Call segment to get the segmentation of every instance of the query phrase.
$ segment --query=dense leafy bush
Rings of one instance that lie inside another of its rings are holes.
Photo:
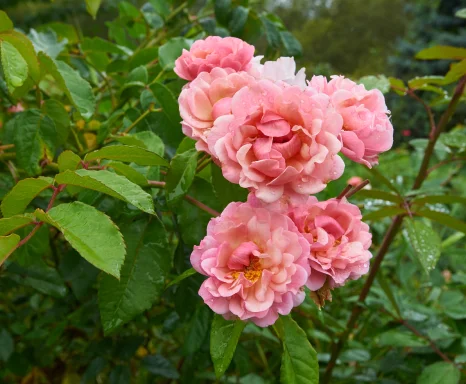
[[[0,223],[0,382],[89,383],[169,382],[318,383],[320,361],[322,382],[459,383],[466,363],[465,254],[466,212],[464,206],[466,133],[463,127],[448,124],[464,94],[466,49],[436,46],[419,52],[418,59],[455,59],[447,75],[415,78],[406,85],[400,79],[368,76],[359,80],[369,87],[411,98],[422,104],[431,128],[429,138],[412,140],[413,153],[399,148],[383,156],[379,167],[371,169],[347,161],[344,178],[331,183],[318,196],[321,201],[340,195],[351,175],[370,180],[371,189],[360,189],[350,200],[360,206],[373,232],[373,266],[368,278],[334,291],[333,300],[320,310],[307,292],[305,303],[267,329],[214,315],[197,294],[204,278],[193,271],[189,259],[192,249],[205,236],[207,223],[232,201],[246,201],[246,191],[227,181],[209,157],[194,150],[194,141],[182,135],[177,99],[185,83],[172,72],[176,58],[195,41],[208,35],[236,36],[262,47],[268,58],[299,55],[302,48],[275,15],[257,12],[244,1],[187,2],[183,3],[154,0],[138,8],[128,2],[118,2],[119,16],[108,23],[108,38],[84,37],[75,26],[55,22],[27,32],[16,30],[5,12],[0,11],[1,102],[0,173],[1,218]],[[87,8],[94,17],[101,1],[87,0]]]

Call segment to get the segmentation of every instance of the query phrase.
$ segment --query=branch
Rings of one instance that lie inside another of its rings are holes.
[[[215,217],[220,216],[220,213],[209,207],[203,203],[188,195],[185,195],[184,198],[187,201],[191,204],[210,214],[211,216]],[[149,185],[156,188],[164,188],[166,187],[166,183],[161,181],[148,180]]]

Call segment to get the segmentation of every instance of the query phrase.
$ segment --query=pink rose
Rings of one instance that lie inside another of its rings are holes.
[[[19,104],[14,105],[10,107],[9,107],[7,111],[10,113],[18,113],[24,111],[24,108],[22,104],[21,103],[17,103]]]
[[[207,137],[213,125],[215,119],[223,115],[231,113],[231,98],[242,87],[255,81],[253,77],[244,72],[235,72],[231,69],[215,68],[209,73],[205,72],[199,74],[198,77],[184,87],[178,99],[183,131],[186,135],[197,141],[196,148],[200,151],[204,151],[210,153],[207,145]]]
[[[332,76],[332,80],[328,83],[326,78],[321,76],[314,76],[309,83],[310,88],[329,95],[333,105],[343,118],[343,129],[341,135],[343,144],[342,153],[352,160],[370,167],[378,163],[378,155],[390,149],[393,143],[393,127],[389,119],[390,112],[387,108],[383,94],[378,89],[366,90],[364,85],[356,83],[342,76]]]
[[[274,61],[268,61],[263,64],[259,64],[263,57],[264,56],[258,56],[253,59],[251,68],[249,69],[249,73],[258,79],[268,79],[277,82],[284,82],[290,85],[295,85],[304,90],[306,87],[306,81],[305,68],[301,68],[296,74],[296,64],[293,57],[281,57]]]
[[[254,47],[237,38],[229,37],[222,38],[217,36],[210,36],[203,40],[197,40],[188,51],[184,49],[182,55],[175,61],[175,73],[180,77],[189,81],[194,80],[201,72],[209,72],[214,68],[218,67],[223,68],[229,68],[235,71],[240,71],[249,69],[254,52]]]
[[[314,197],[309,197],[305,205],[297,206],[290,210],[290,217],[297,226],[299,230],[309,242],[311,246],[310,261],[311,273],[307,285],[312,290],[316,290],[323,286],[327,277],[330,277],[330,285],[334,287],[343,286],[348,279],[357,279],[369,271],[369,261],[372,256],[369,250],[372,236],[367,225],[361,221],[362,216],[358,207],[344,199],[339,200],[335,199],[320,202]]]
[[[220,216],[211,220],[207,229],[207,235],[194,250],[191,256],[191,262],[196,271],[207,276],[198,293],[214,312],[222,315],[227,319],[238,318],[242,320],[250,320],[260,326],[265,327],[275,323],[279,314],[287,315],[293,307],[302,303],[305,295],[302,289],[309,276],[309,244],[286,215],[261,208],[255,208],[247,203],[230,203]]]
[[[353,176],[347,180],[347,184],[352,186],[355,187],[359,185],[359,184],[363,182],[363,179],[361,177],[357,176]]]
[[[297,87],[284,84],[278,85],[269,80],[260,80],[250,85],[244,87],[233,96],[231,102],[231,114],[218,117],[215,121],[207,141],[211,153],[219,159],[225,179],[256,192],[258,198],[269,203],[279,200],[283,194],[312,194],[321,191],[329,181],[334,180],[341,176],[345,164],[337,154],[341,148],[339,137],[342,126],[342,117],[331,108],[328,96],[301,90]]]

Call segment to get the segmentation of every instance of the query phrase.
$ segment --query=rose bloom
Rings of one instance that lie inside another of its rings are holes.
[[[183,133],[197,141],[196,148],[200,151],[210,152],[207,145],[207,137],[213,125],[215,119],[223,115],[231,113],[231,99],[234,94],[245,85],[252,83],[255,79],[245,72],[235,72],[231,69],[215,68],[209,73],[203,72],[194,80],[185,86],[178,99],[183,131]]]
[[[201,72],[209,72],[214,68],[229,68],[235,71],[242,71],[250,68],[254,52],[254,47],[237,38],[229,37],[222,38],[217,36],[210,36],[203,40],[198,40],[194,42],[189,51],[183,50],[182,55],[176,60],[174,71],[180,77],[189,81],[194,80]]]
[[[306,87],[306,79],[305,68],[301,68],[296,74],[296,64],[293,57],[281,57],[274,61],[268,61],[261,65],[260,62],[264,56],[256,56],[252,61],[252,65],[248,72],[256,78],[259,79],[268,79],[277,82],[284,82],[290,85],[296,85],[303,91]]]
[[[24,111],[24,108],[22,104],[21,103],[17,103],[19,104],[14,105],[10,107],[9,107],[7,111],[10,113],[18,113]]]
[[[369,249],[372,237],[367,224],[361,221],[362,217],[360,210],[356,205],[350,203],[344,198],[340,200],[334,199],[320,202],[314,197],[309,197],[306,204],[292,208],[289,215],[300,231],[309,242],[311,246],[309,262],[312,272],[309,277],[307,285],[311,290],[316,290],[322,287],[328,277],[331,287],[343,286],[348,279],[357,279],[369,271],[369,261],[372,255]]]
[[[321,191],[329,181],[334,180],[341,176],[345,164],[337,154],[341,148],[341,143],[338,137],[342,127],[342,117],[330,107],[328,95],[301,91],[298,87],[281,84],[280,86],[269,80],[259,80],[251,85],[244,87],[233,96],[231,102],[231,114],[217,118],[207,140],[211,153],[219,159],[224,177],[230,181],[255,192],[257,197],[266,202],[270,203],[280,199],[283,194],[312,194]]]
[[[256,208],[247,203],[230,203],[219,217],[212,219],[207,228],[207,234],[199,246],[195,246],[191,258],[191,262],[196,271],[207,276],[198,293],[212,310],[228,319],[238,318],[242,320],[250,320],[260,326],[265,327],[275,323],[279,314],[287,315],[293,307],[302,303],[305,295],[302,288],[309,277],[309,244],[286,215],[261,208]]]
[[[390,112],[387,108],[383,94],[378,89],[366,90],[364,85],[356,83],[342,76],[333,76],[329,83],[324,76],[314,76],[309,83],[310,88],[326,94],[330,96],[332,104],[343,117],[343,129],[341,135],[343,145],[342,153],[352,160],[370,167],[378,163],[378,155],[390,149],[393,143],[393,127],[389,119]]]
[[[353,176],[347,180],[347,184],[352,186],[355,187],[362,183],[363,181],[363,179],[361,177],[357,176]]]

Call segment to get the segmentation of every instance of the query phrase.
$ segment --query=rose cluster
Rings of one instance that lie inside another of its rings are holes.
[[[342,176],[344,165],[340,153],[352,160],[370,167],[378,163],[378,154],[392,148],[393,130],[383,95],[377,90],[366,90],[363,86],[341,76],[334,76],[330,79],[316,75],[307,82],[304,69],[297,72],[294,58],[284,57],[261,64],[262,56],[254,57],[254,47],[237,38],[208,37],[193,44],[190,51],[184,50],[176,62],[175,71],[180,77],[189,81],[180,94],[179,103],[183,132],[196,141],[196,148],[207,153],[220,168],[226,179],[250,191],[247,203],[230,203],[219,217],[212,219],[207,228],[207,235],[193,251],[190,261],[195,269],[208,277],[202,285],[199,294],[212,309],[226,318],[248,319],[261,326],[272,325],[280,314],[287,314],[304,300],[304,285],[313,291],[343,286],[348,279],[357,279],[369,269],[371,237],[367,224],[363,223],[360,209],[343,198],[320,202],[311,195],[322,191],[328,183]]]

